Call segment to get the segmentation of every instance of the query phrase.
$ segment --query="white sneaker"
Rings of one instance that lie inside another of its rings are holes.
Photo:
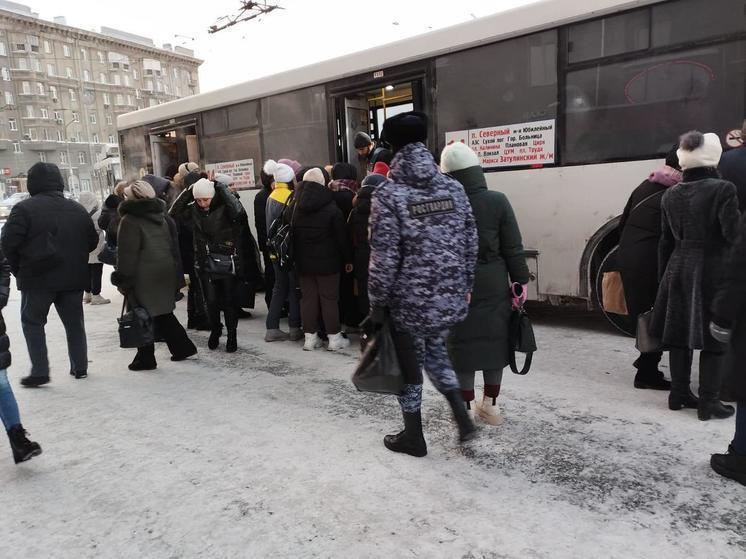
[[[101,305],[108,304],[111,302],[110,300],[105,298],[100,295],[94,295],[91,297],[90,304],[93,305]]]
[[[329,336],[328,347],[326,348],[330,351],[336,351],[344,349],[350,346],[350,340],[344,336],[340,331],[339,333]]]
[[[83,301],[85,304],[91,303],[92,298],[92,294],[89,292],[84,292]]]
[[[501,425],[504,421],[504,417],[501,412],[499,405],[497,403],[495,398],[484,396],[481,402],[476,404],[476,413],[483,421],[491,425],[496,426]]]
[[[302,350],[308,351],[312,351],[323,346],[323,342],[317,333],[305,333],[305,342]]]

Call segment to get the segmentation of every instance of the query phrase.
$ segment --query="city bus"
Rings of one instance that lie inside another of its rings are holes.
[[[613,267],[613,252],[618,240],[618,219],[632,190],[654,170],[682,133],[692,129],[718,133],[726,149],[740,144],[739,130],[746,114],[746,0],[543,0],[526,6],[313,65],[121,115],[117,118],[123,170],[130,178],[144,172],[164,174],[178,162],[198,161],[203,168],[240,169],[243,186],[255,185],[263,160],[288,157],[309,165],[357,160],[352,137],[360,129],[377,139],[383,120],[399,111],[422,110],[430,116],[428,143],[435,155],[451,141],[465,141],[478,152],[490,188],[505,192],[516,210],[531,271],[530,298],[561,305],[582,302],[598,308],[601,273]],[[620,330],[631,331],[629,317],[607,316]]]

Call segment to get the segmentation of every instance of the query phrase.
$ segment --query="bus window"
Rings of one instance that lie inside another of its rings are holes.
[[[664,46],[726,36],[730,34],[743,32],[746,27],[746,0],[682,0],[675,2],[665,2],[652,6],[652,47]]]
[[[575,63],[630,52],[647,49],[649,45],[650,25],[650,12],[646,9],[594,20],[573,25],[568,28],[568,63]]]
[[[315,86],[261,99],[261,109],[265,157],[276,159],[286,157],[308,164],[325,164],[330,161],[328,140],[329,134],[327,116],[327,104],[325,86]]]
[[[445,133],[455,131],[519,123],[554,118],[557,114],[557,32],[552,30],[438,57],[436,63],[438,150],[443,147]]]
[[[567,73],[566,119],[563,162],[572,164],[655,157],[665,153],[683,132],[693,129],[702,129],[720,133],[732,129],[743,120],[746,69],[744,65],[731,62],[746,59],[746,42],[741,41],[654,57],[647,57],[625,62],[597,66]]]

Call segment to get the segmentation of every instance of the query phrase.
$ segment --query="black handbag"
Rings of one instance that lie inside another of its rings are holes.
[[[651,334],[651,326],[653,309],[639,315],[637,321],[636,344],[636,348],[642,353],[654,353],[664,351],[664,348],[661,340]]]
[[[150,345],[154,343],[154,326],[152,318],[144,307],[134,304],[129,311],[125,312],[127,297],[125,297],[120,318],[118,319],[120,344],[120,348],[138,348]]]
[[[352,377],[352,381],[358,391],[388,394],[400,395],[404,389],[405,383],[404,375],[401,369],[392,336],[390,323],[387,318],[379,330],[373,334],[367,345]]]
[[[532,325],[525,308],[522,306],[513,310],[509,324],[509,364],[513,373],[520,375],[524,375],[529,372],[532,362],[533,354],[537,349],[535,337]],[[516,352],[527,354],[522,368],[518,369],[516,358]]]
[[[117,246],[107,241],[97,256],[97,258],[101,263],[113,266],[115,266],[117,261]]]
[[[207,259],[205,272],[212,275],[231,276],[236,276],[235,254],[231,254],[215,253],[210,251],[209,244],[206,248]]]

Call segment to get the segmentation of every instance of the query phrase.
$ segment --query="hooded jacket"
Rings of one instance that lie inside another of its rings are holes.
[[[105,200],[100,214],[97,223],[100,229],[105,232],[106,237],[106,241],[116,246],[117,242],[117,234],[120,218],[118,208],[123,200],[115,194],[111,194]]]
[[[112,283],[117,286],[122,293],[134,296],[136,302],[146,308],[151,316],[158,316],[170,313],[175,309],[175,292],[181,287],[179,279],[183,279],[179,261],[175,224],[166,215],[165,203],[159,199],[139,199],[123,201],[119,207],[121,219],[118,237],[117,266],[112,276]]]
[[[424,144],[418,142],[404,146],[393,159],[389,181],[378,187],[373,194],[370,221],[370,240],[371,250],[368,285],[371,306],[388,307],[395,325],[414,335],[438,335],[464,319],[468,312],[467,295],[473,288],[478,245],[476,224],[469,201],[462,186],[455,180],[442,174]]]
[[[57,165],[46,163],[37,163],[29,169],[28,188],[31,197],[14,206],[2,231],[0,242],[21,291],[83,291],[87,286],[89,277],[88,264],[89,253],[96,248],[99,238],[91,218],[81,204],[63,197],[64,183]]]
[[[348,263],[352,261],[351,251],[347,240],[343,215],[335,203],[332,192],[326,187],[316,182],[304,181],[298,187],[296,198],[289,209],[292,219],[294,260],[297,273],[302,276],[319,276],[339,274],[343,263]]]
[[[10,277],[11,273],[9,264],[0,249],[0,369],[7,369],[11,364],[10,341],[6,331],[6,326],[2,314],[2,310],[8,303],[10,292]]]

